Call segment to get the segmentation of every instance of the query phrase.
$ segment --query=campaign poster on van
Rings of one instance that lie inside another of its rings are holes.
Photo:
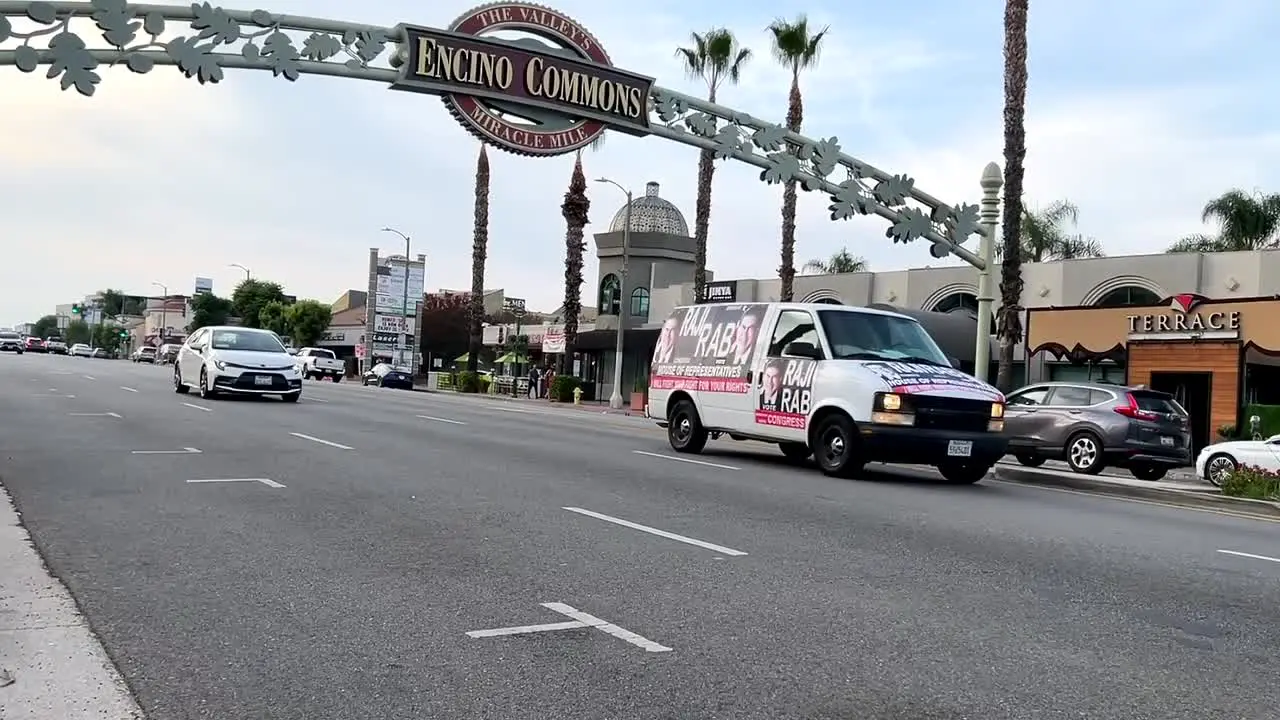
[[[806,427],[812,399],[812,385],[817,366],[815,360],[798,358],[771,358],[763,369],[755,414],[755,423],[769,426],[802,429]]]
[[[664,323],[653,355],[650,387],[654,389],[677,389],[744,394],[750,391],[748,376],[752,357],[767,307],[763,304],[730,304],[726,305],[699,305],[677,309]]]
[[[1003,401],[1003,395],[983,382],[955,368],[913,362],[876,361],[865,363],[865,367],[883,379],[895,393],[908,394],[946,393],[976,399]]]

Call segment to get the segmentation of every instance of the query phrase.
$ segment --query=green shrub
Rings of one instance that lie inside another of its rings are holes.
[[[468,393],[475,393],[480,391],[480,379],[477,373],[467,371],[457,372],[456,382],[456,386],[459,392]]]
[[[581,386],[581,379],[572,376],[562,375],[556,375],[553,380],[549,394],[550,399],[560,402],[574,402],[573,391],[577,388]]]
[[[1226,440],[1233,440],[1240,439],[1238,428],[1234,425],[1224,425],[1217,429],[1218,436]]]
[[[1273,435],[1280,434],[1280,405],[1249,404],[1244,407],[1244,422],[1240,429],[1243,434],[1249,434],[1249,418],[1256,414],[1260,419],[1260,433],[1265,438]]]
[[[1223,495],[1262,500],[1280,500],[1280,473],[1249,465],[1242,465],[1233,472],[1225,481],[1222,486]]]
[[[478,378],[478,393],[487,394],[490,392],[490,388],[492,381],[491,377],[486,375],[480,375]]]

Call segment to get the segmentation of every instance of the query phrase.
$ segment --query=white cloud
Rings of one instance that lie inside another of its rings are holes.
[[[6,198],[0,285],[11,290],[0,308],[0,325],[30,319],[105,285],[146,293],[155,279],[185,292],[196,275],[212,276],[221,293],[241,277],[228,263],[240,263],[302,295],[329,299],[351,287],[361,288],[368,246],[398,250],[397,240],[376,230],[388,223],[414,235],[415,251],[430,254],[429,287],[469,287],[476,142],[450,119],[437,98],[390,92],[375,84],[306,76],[293,85],[264,73],[230,71],[222,85],[203,87],[164,66],[144,78],[113,68],[93,99],[59,91],[55,82],[3,68],[7,111],[0,119],[0,190]],[[1197,229],[1200,205],[1226,187],[1272,185],[1278,138],[1209,129],[1231,95],[1172,89],[1164,93],[1115,91],[1095,82],[1061,90],[1035,85],[1029,111],[1028,199],[1038,203],[1068,196],[1082,207],[1081,230],[1099,237],[1114,253],[1156,250],[1177,236]],[[840,137],[847,150],[884,170],[912,174],[922,189],[948,202],[976,202],[985,162],[1000,159],[999,47],[997,30],[961,43],[948,22],[907,23],[896,17],[850,25],[842,11],[811,10],[814,22],[833,25],[820,67],[803,78],[808,133]],[[758,53],[740,86],[722,90],[722,101],[762,118],[781,120],[789,78],[769,59],[764,28],[774,14],[793,15],[802,8],[743,8],[736,19],[683,3],[624,6],[576,2],[555,3],[596,33],[618,65],[653,75],[664,85],[702,93],[684,79],[673,51],[693,31],[728,22]],[[564,223],[558,211],[573,159],[527,159],[493,151],[488,283],[550,309],[561,301]],[[760,184],[755,168],[729,162],[717,169],[710,263],[720,277],[770,276],[777,270],[780,188]],[[649,179],[693,221],[696,152],[682,145],[618,135],[584,159],[589,177],[608,176],[641,192]],[[924,247],[890,245],[878,218],[830,223],[824,196],[801,194],[797,264],[847,245],[882,270],[935,262]],[[445,24],[472,3],[378,2],[359,7],[333,0],[273,0],[271,10],[383,23]],[[623,198],[614,188],[592,185],[592,232],[606,225]],[[981,22],[1000,22],[993,10]]]

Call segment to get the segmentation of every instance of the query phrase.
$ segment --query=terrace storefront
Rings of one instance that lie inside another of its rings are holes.
[[[1241,426],[1243,407],[1250,404],[1280,404],[1280,298],[1214,299],[1183,293],[1151,306],[1034,308],[1027,311],[1026,345],[1028,358],[1046,357],[1069,364],[1080,378],[1147,386],[1174,395],[1192,417],[1193,438],[1197,448],[1212,441],[1222,428]]]

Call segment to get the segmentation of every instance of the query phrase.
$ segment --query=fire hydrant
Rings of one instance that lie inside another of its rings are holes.
[[[581,399],[583,392],[582,387],[575,387],[573,391],[574,405],[582,405]]]

